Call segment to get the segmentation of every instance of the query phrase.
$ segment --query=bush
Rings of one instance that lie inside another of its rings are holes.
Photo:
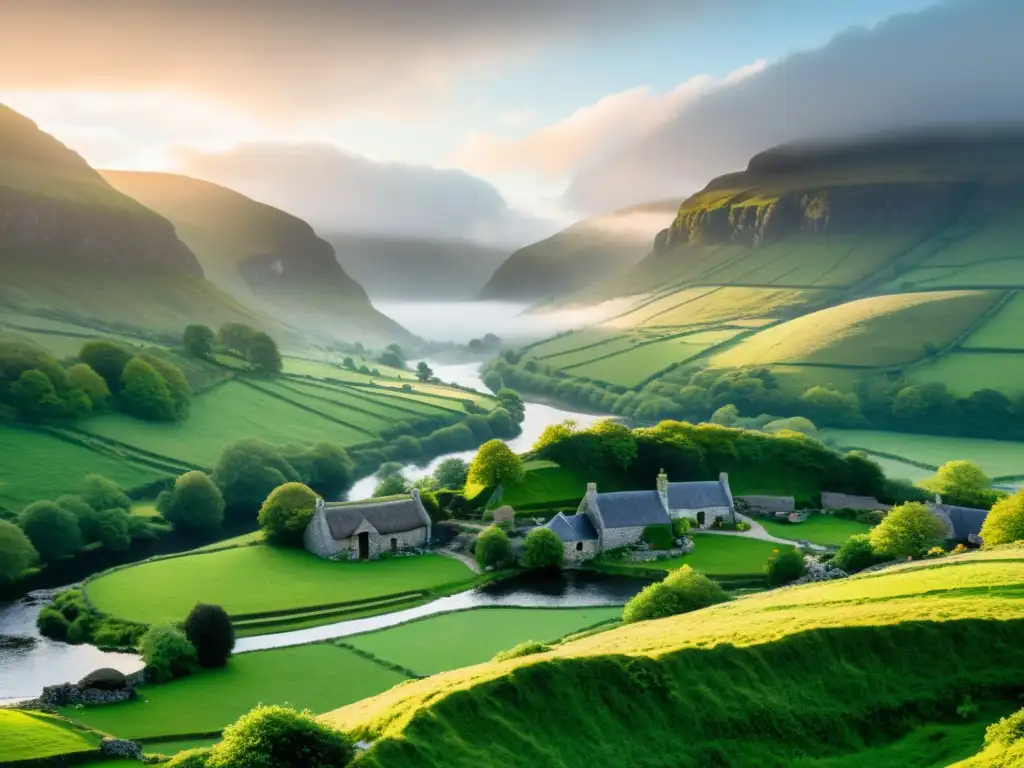
[[[127,511],[131,509],[132,501],[123,491],[117,483],[97,474],[91,474],[86,476],[82,486],[81,498],[95,511],[99,511],[116,508],[122,509]]]
[[[199,359],[208,360],[212,359],[215,339],[214,333],[209,327],[202,325],[189,325],[184,329],[183,338],[183,345],[187,353]]]
[[[803,555],[790,547],[775,551],[773,557],[769,560],[766,580],[769,587],[779,587],[790,583],[802,577],[806,572],[806,566]]]
[[[410,486],[405,477],[401,474],[394,474],[384,477],[375,487],[371,497],[378,498],[407,494],[410,490]]]
[[[228,615],[222,606],[199,603],[190,612],[184,621],[184,630],[186,638],[195,649],[198,663],[202,668],[215,668],[225,666],[235,644],[234,630]]]
[[[869,534],[871,544],[876,554],[890,558],[918,557],[932,547],[941,542],[945,535],[945,528],[942,522],[932,514],[925,504],[918,502],[908,502],[892,508],[883,520]]]
[[[287,482],[300,480],[298,473],[278,449],[257,439],[248,438],[233,443],[222,451],[212,477],[221,491],[228,508],[257,509],[274,489]]]
[[[214,746],[205,765],[211,768],[268,768],[300,765],[304,768],[342,768],[350,763],[354,755],[354,746],[344,734],[316,721],[312,714],[281,706],[258,706],[231,725],[224,729],[222,741]]]
[[[993,546],[1018,541],[1024,539],[1024,491],[1019,491],[1011,496],[995,504],[986,518],[980,533],[984,546]]]
[[[674,538],[672,526],[657,524],[646,526],[643,530],[643,540],[649,544],[655,549],[660,550],[671,549],[674,544]]]
[[[278,348],[274,340],[267,334],[263,332],[256,332],[250,340],[246,354],[248,361],[256,371],[272,374],[280,373],[284,368]]]
[[[21,578],[25,571],[37,561],[38,554],[30,539],[26,535],[23,530],[13,523],[5,520],[0,520],[0,586],[12,583]]]
[[[166,381],[149,362],[140,357],[134,357],[125,365],[121,378],[121,390],[120,401],[125,412],[144,420],[155,421],[174,421],[177,417],[175,404]]]
[[[95,535],[95,539],[105,548],[111,551],[123,551],[129,548],[132,540],[131,531],[131,519],[128,513],[121,509],[108,509],[98,512],[92,512],[87,518],[88,524]]]
[[[506,533],[496,526],[492,525],[482,531],[476,541],[474,554],[479,565],[484,568],[500,568],[509,564],[513,558],[512,546]]]
[[[673,571],[662,581],[646,587],[626,604],[623,613],[623,622],[630,623],[654,619],[685,613],[729,600],[727,593],[715,582],[687,565]]]
[[[70,624],[60,611],[53,607],[47,606],[42,609],[37,616],[36,624],[37,628],[43,636],[57,640],[65,641],[67,637],[69,625]]]
[[[185,635],[170,624],[152,626],[141,638],[139,649],[146,666],[147,679],[155,683],[165,682],[189,674],[198,668],[196,650],[189,642]]]
[[[209,760],[212,753],[212,749],[206,748],[196,748],[180,752],[174,756],[169,762],[165,763],[166,768],[206,768],[209,764]],[[159,749],[159,744],[155,748]]]
[[[875,552],[868,534],[858,534],[850,537],[838,550],[832,560],[833,565],[849,574],[856,573],[881,561],[879,557]]]
[[[82,347],[78,355],[79,359],[90,367],[103,378],[111,392],[119,393],[122,385],[122,374],[127,364],[132,357],[131,353],[116,343],[104,340],[89,341]]]
[[[530,531],[525,540],[525,545],[522,557],[522,566],[529,570],[556,570],[562,567],[564,556],[564,547],[560,538],[548,528],[538,527]]]
[[[83,545],[77,518],[53,502],[47,501],[39,501],[25,508],[19,518],[19,525],[35,548],[43,562],[48,563],[77,551]]]
[[[10,387],[10,400],[20,417],[29,421],[39,421],[64,417],[68,414],[65,404],[58,395],[52,382],[42,371],[33,369],[22,372],[20,376]]]
[[[537,641],[525,641],[508,650],[497,653],[491,660],[497,662],[545,652],[551,650],[551,646]]]
[[[299,547],[303,546],[303,536],[315,510],[318,497],[309,487],[301,483],[293,482],[283,484],[271,492],[258,513],[258,521],[267,541],[272,544],[286,546]]]
[[[223,522],[225,504],[222,494],[210,477],[201,471],[195,470],[179,476],[176,480],[168,500],[166,496],[161,502],[160,513],[179,530],[187,534],[205,535],[219,531]]]
[[[673,519],[672,524],[672,532],[675,538],[681,538],[687,535],[692,526],[691,521],[687,518],[681,517]]]
[[[433,472],[433,477],[439,489],[446,489],[461,490],[465,485],[468,476],[469,466],[464,460],[456,458],[449,458],[440,462]]]

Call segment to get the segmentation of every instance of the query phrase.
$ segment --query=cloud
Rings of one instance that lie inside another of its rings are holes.
[[[526,216],[512,210],[494,186],[464,171],[398,163],[382,163],[326,145],[306,144],[253,143],[222,152],[202,152],[190,149],[178,152],[178,165],[183,173],[227,186],[251,197],[304,218],[320,231],[380,232],[395,236],[418,236],[464,239],[491,244],[517,246],[552,233],[559,228],[554,223]]]
[[[607,34],[653,22],[674,23],[713,5],[709,0],[462,0],[254,0],[232,4],[188,0],[4,0],[0,32],[0,90],[180,91],[208,97],[280,119],[367,109],[429,107],[456,77],[484,66],[504,65],[543,47]]]
[[[848,31],[817,50],[794,55],[679,105],[672,117],[661,119],[662,105],[648,105],[656,114],[656,127],[578,172],[563,198],[568,206],[581,211],[601,211],[640,201],[689,194],[704,186],[715,175],[743,168],[752,154],[788,141],[834,139],[919,127],[1024,124],[1024,50],[1019,35],[1024,26],[1024,4],[1018,0],[982,0],[944,4],[921,12],[893,18],[873,28]]]

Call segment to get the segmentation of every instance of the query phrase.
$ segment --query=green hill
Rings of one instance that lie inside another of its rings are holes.
[[[307,336],[376,344],[409,340],[412,334],[373,308],[363,288],[340,267],[330,244],[318,237],[309,224],[299,218],[218,185],[176,174],[115,171],[102,171],[102,176],[115,188],[169,219],[186,245],[196,254],[208,279],[242,304],[265,311]]]
[[[859,765],[860,754],[880,758],[922,730],[957,721],[956,709],[970,697],[979,708],[1006,713],[1020,706],[1013,699],[1024,683],[1024,602],[1020,599],[1024,573],[1024,551],[1017,547],[909,564],[832,583],[814,584],[753,595],[687,615],[634,624],[565,643],[547,652],[448,672],[398,686],[383,694],[324,715],[322,719],[373,743],[353,764],[381,768],[403,765],[487,768],[613,765],[758,767]],[[919,755],[899,765],[926,768],[925,755]],[[968,744],[966,753],[948,755],[960,760],[981,746]]]
[[[581,221],[546,239],[515,251],[497,270],[481,291],[482,298],[517,301],[534,301],[557,298],[629,269],[650,251],[650,234],[670,219],[677,207],[677,201],[659,201],[635,206]]]

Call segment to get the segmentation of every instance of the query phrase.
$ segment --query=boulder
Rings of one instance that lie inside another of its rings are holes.
[[[107,691],[113,691],[122,690],[128,687],[128,682],[126,676],[121,672],[115,669],[109,668],[101,668],[90,673],[80,680],[78,684],[81,689],[89,689],[89,688]]]

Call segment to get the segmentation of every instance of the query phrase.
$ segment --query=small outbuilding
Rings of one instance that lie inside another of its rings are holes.
[[[569,563],[577,563],[594,558],[599,552],[599,538],[596,530],[588,517],[584,514],[566,515],[560,512],[544,526],[555,532],[563,543],[564,553],[564,562]]]
[[[304,543],[307,550],[323,558],[345,558],[353,560],[375,559],[385,552],[396,553],[406,550],[426,548],[431,538],[431,520],[422,503],[418,489],[413,489],[410,495],[397,496],[350,502],[325,502],[319,499],[313,516],[304,533]]]
[[[931,512],[945,524],[947,538],[958,543],[972,544],[978,546],[982,544],[980,533],[988,514],[987,510],[945,504],[936,496],[936,501],[929,506]]]

